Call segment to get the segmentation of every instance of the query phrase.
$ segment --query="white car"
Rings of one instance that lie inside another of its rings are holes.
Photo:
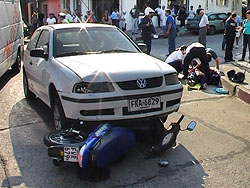
[[[74,120],[79,119],[85,122],[107,122],[119,120],[145,120],[157,118],[162,118],[164,121],[169,114],[179,109],[183,89],[181,84],[178,79],[175,69],[162,61],[143,53],[141,49],[145,50],[145,44],[136,44],[124,33],[119,29],[113,26],[98,24],[60,24],[44,26],[37,29],[31,38],[24,55],[23,80],[24,93],[27,99],[38,97],[52,109],[54,116],[55,129],[63,129],[67,127],[68,120]]]

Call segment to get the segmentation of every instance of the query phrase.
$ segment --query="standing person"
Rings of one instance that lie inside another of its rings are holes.
[[[55,24],[57,22],[55,18],[54,19],[54,14],[52,13],[50,13],[48,19],[47,17],[46,24],[48,25]]]
[[[249,55],[249,61],[250,59],[250,11],[249,9],[246,13],[246,15],[247,19],[244,20],[242,24],[243,41],[243,45],[242,58],[240,60],[240,61],[244,61],[245,60],[246,50],[248,45]]]
[[[200,15],[200,10],[202,10],[201,5],[199,5],[196,11],[196,15]]]
[[[161,27],[166,23],[166,19],[165,10],[165,6],[162,6],[161,12],[162,10],[161,17]],[[172,10],[171,13],[172,14]],[[172,16],[173,16],[174,15],[172,15]]]
[[[233,44],[235,39],[236,25],[236,21],[235,23],[237,15],[234,13],[227,19],[225,33],[226,43],[225,58],[225,62],[227,62],[234,61],[232,52],[233,48]]]
[[[180,26],[183,28],[185,28],[185,21],[187,17],[186,11],[184,7],[181,7],[178,14],[178,18],[180,21]]]
[[[112,25],[114,25],[119,28],[119,25],[120,15],[118,11],[118,8],[115,8],[115,9],[110,16],[110,17],[112,21]]]
[[[139,14],[139,10],[138,10],[136,5],[133,6],[135,7],[130,10],[130,14],[132,18],[132,34],[138,34],[138,28]]]
[[[157,5],[159,6],[155,9],[156,14],[157,12],[158,23],[158,27],[160,27],[161,17],[162,12],[161,9],[161,5]]]
[[[105,10],[104,15],[102,18],[102,23],[107,24],[111,24],[111,19],[110,19],[108,10]]]
[[[32,19],[33,33],[37,28],[38,24],[38,20],[37,13],[35,12],[34,11],[32,15]]]
[[[225,50],[226,41],[225,34],[226,22],[227,20],[231,15],[233,13],[229,12],[227,14],[227,18],[222,22],[224,26],[224,31],[222,45],[222,50]]]
[[[175,39],[177,34],[176,27],[174,21],[174,19],[171,14],[171,10],[169,9],[168,8],[165,12],[166,17],[167,17],[165,29],[166,33],[166,36],[168,36],[169,53],[170,55],[175,49]]]
[[[198,42],[199,42],[205,46],[206,48],[206,36],[209,23],[208,18],[204,11],[204,9],[201,9],[200,11],[201,19],[199,23],[199,35]]]
[[[39,13],[38,16],[38,23],[39,27],[44,25],[44,20],[43,22],[44,16],[44,14],[43,13]]]
[[[66,19],[66,14],[62,12],[60,13],[59,14],[60,19],[59,23],[66,24],[71,23],[67,20],[69,19]]]
[[[69,10],[65,10],[64,13],[67,15],[65,17],[70,23],[73,22],[73,16],[72,16],[70,11]]]
[[[147,7],[144,12],[145,12],[145,15],[141,20],[138,26],[140,27],[138,28],[142,30],[142,35],[143,41],[147,46],[147,54],[150,54],[151,48],[151,42],[152,38],[151,37],[152,33],[156,33],[153,25],[152,18],[154,13],[155,13],[153,9],[149,7]]]
[[[123,30],[121,31],[126,31],[126,11],[122,11],[122,14],[120,18],[120,28]]]
[[[241,31],[240,30],[236,30],[236,44],[235,48],[238,49],[239,46],[238,45],[240,37]],[[238,16],[236,11],[234,12],[237,16],[236,19],[235,23],[236,21],[236,27],[240,27],[242,22],[242,21],[239,15]]]
[[[183,69],[184,79],[186,79],[188,75],[188,71],[190,63],[191,63],[194,58],[198,58],[201,62],[202,67],[202,71],[205,75],[207,79],[208,82],[211,78],[210,71],[207,54],[205,47],[205,46],[198,42],[195,43],[193,43],[187,47],[186,52],[186,57],[184,58],[184,62]],[[205,85],[201,87],[206,88],[207,83],[206,82],[204,83]]]
[[[190,9],[188,13],[188,19],[190,19],[194,18],[195,14],[195,11],[193,10],[193,6],[190,6]]]

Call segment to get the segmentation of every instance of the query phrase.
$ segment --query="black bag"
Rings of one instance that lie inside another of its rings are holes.
[[[220,82],[220,75],[218,73],[214,72],[210,74],[212,75],[211,76],[209,84],[218,86]]]

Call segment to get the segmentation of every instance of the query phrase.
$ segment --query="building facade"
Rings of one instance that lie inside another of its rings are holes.
[[[23,4],[24,18],[27,23],[31,23],[31,16],[34,10],[43,13],[45,16],[44,20],[48,17],[49,13],[53,13],[57,16],[62,10],[67,9],[72,12],[77,10],[83,14],[82,20],[87,10],[92,10],[95,14],[98,20],[100,22],[105,10],[107,10],[111,13],[115,8],[118,8],[120,13],[125,11],[126,13],[127,30],[130,30],[132,26],[132,18],[129,13],[132,7],[133,8],[135,4],[142,13],[146,5],[150,5],[149,6],[154,9],[159,5],[167,7],[171,7],[175,6],[178,7],[182,6],[185,7],[187,12],[188,12],[190,6],[193,5],[195,11],[200,4],[205,10],[205,12],[226,12],[224,13],[235,11],[241,16],[242,14],[242,0],[23,0]]]

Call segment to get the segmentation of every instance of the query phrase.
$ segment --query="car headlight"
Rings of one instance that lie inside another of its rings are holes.
[[[176,73],[172,73],[174,74],[170,74],[164,75],[165,79],[166,86],[167,85],[173,85],[181,83],[180,82]]]
[[[86,82],[80,82],[82,83],[78,83],[74,85],[73,89],[73,93],[97,93],[112,92],[114,91],[114,87],[113,87],[112,83],[108,82],[99,82],[93,83],[95,82],[90,83]]]

